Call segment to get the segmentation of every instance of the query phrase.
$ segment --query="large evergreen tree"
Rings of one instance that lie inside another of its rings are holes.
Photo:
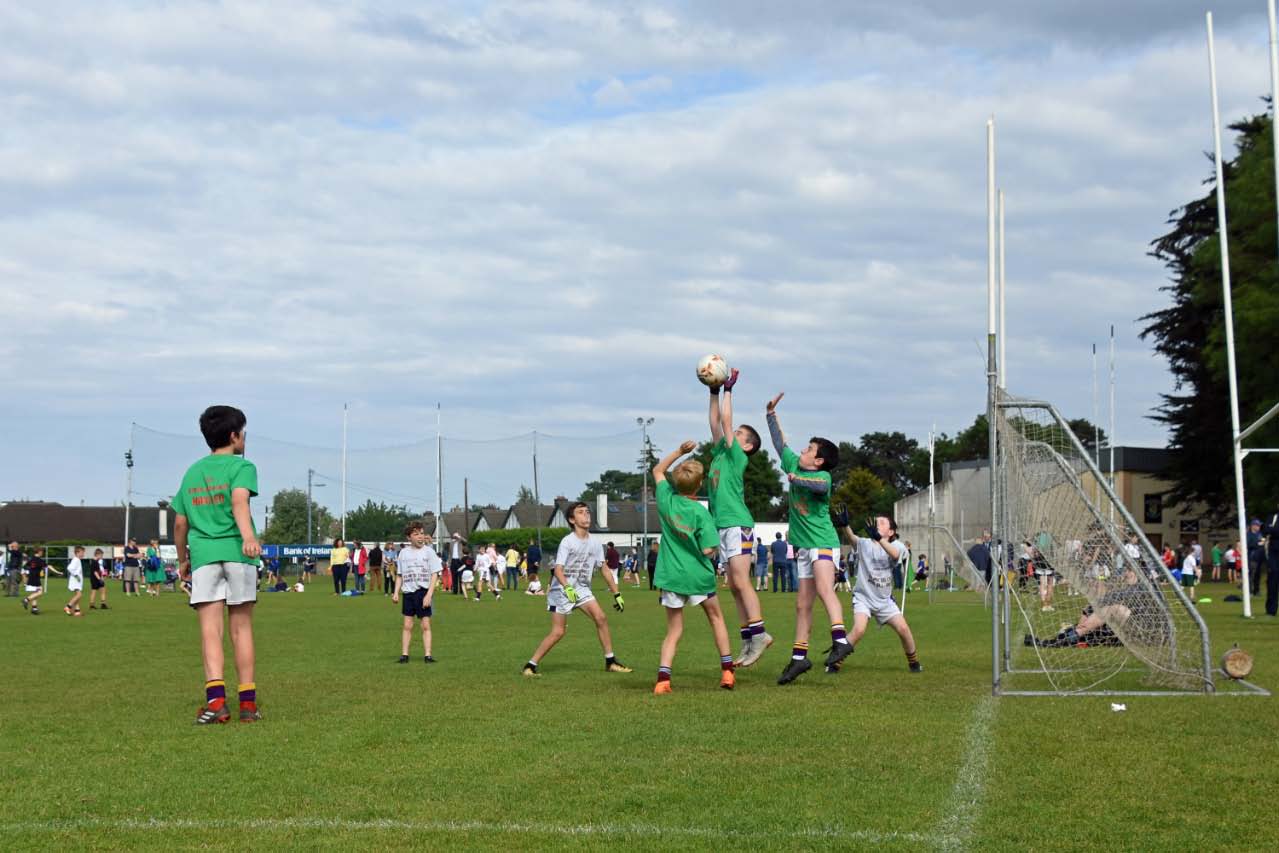
[[[1207,193],[1171,213],[1172,230],[1152,243],[1151,255],[1166,264],[1172,280],[1164,288],[1173,304],[1141,318],[1149,324],[1141,332],[1168,361],[1175,380],[1174,392],[1165,395],[1153,418],[1168,426],[1173,460],[1168,474],[1174,485],[1166,499],[1171,503],[1202,502],[1215,516],[1232,516],[1234,496],[1230,410],[1215,182],[1209,182]],[[1241,427],[1253,422],[1279,400],[1279,271],[1271,120],[1260,114],[1231,125],[1237,135],[1238,154],[1225,165],[1227,213]],[[1244,465],[1249,503],[1257,512],[1274,508],[1279,497],[1279,469],[1256,456]],[[1270,423],[1246,443],[1250,446],[1279,447],[1279,420]]]

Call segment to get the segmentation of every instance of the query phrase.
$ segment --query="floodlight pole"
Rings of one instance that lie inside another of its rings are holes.
[[[1110,325],[1110,350],[1109,357],[1110,433],[1108,441],[1109,451],[1109,483],[1111,490],[1115,491],[1115,431],[1116,417],[1115,394],[1116,387],[1115,378],[1115,343],[1114,324]],[[1111,505],[1110,520],[1113,524],[1115,509],[1113,501]]]
[[[987,267],[987,369],[988,456],[989,456],[992,545],[996,542],[999,531],[998,521],[996,400],[998,392],[996,302],[996,248],[995,123],[993,115],[987,122],[987,236],[988,240]],[[992,693],[997,695],[1001,690],[1000,643],[999,627],[1001,614],[1000,600],[1003,572],[1002,565],[993,565],[991,578],[996,581],[992,586]]]
[[[642,448],[640,464],[642,479],[641,504],[642,526],[642,548],[647,555],[648,543],[647,487],[648,475],[648,446],[647,429],[654,423],[654,418],[637,417],[636,421],[642,431]]]
[[[1235,477],[1238,531],[1240,539],[1241,591],[1244,618],[1252,618],[1247,539],[1247,524],[1241,449],[1240,424],[1233,323],[1231,276],[1229,262],[1227,214],[1225,196],[1225,180],[1223,164],[1212,13],[1208,11],[1206,18],[1214,140],[1214,154],[1219,240],[1227,353],[1227,367],[1231,404],[1232,452]],[[1273,35],[1273,0],[1270,6]],[[1275,49],[1272,35],[1271,51]]]
[[[341,466],[341,532],[344,543],[346,539],[347,491],[347,442],[348,420],[348,404],[344,403],[343,410],[343,420]]]
[[[998,330],[997,334],[998,346],[997,368],[998,372],[998,383],[1000,390],[1007,391],[1007,370],[1006,347],[1007,342],[1006,325],[1006,288],[1005,265],[1005,200],[1003,191],[999,189],[997,198],[998,212]]]
[[[136,422],[131,422],[129,448],[125,455],[126,469],[126,497],[124,511],[124,530],[123,547],[127,547],[130,535],[132,486],[134,461],[133,454]]]
[[[541,511],[538,470],[537,451],[537,431],[533,430],[533,435],[532,450],[534,502],[538,509],[538,514]],[[539,552],[542,550],[542,537],[541,530],[544,524],[538,523],[536,527],[536,535]]]
[[[308,468],[307,477],[307,543],[308,547],[313,544],[312,501],[312,489],[318,487],[324,487],[323,483],[317,484],[313,483],[313,477],[316,472],[312,469]]]
[[[443,489],[442,466],[442,412],[441,405],[437,401],[437,487],[436,520],[434,535],[436,539],[442,542],[442,493]]]

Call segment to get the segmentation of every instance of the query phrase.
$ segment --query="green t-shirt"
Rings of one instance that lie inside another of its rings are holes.
[[[721,438],[712,448],[707,491],[711,513],[716,527],[720,529],[735,527],[753,528],[754,524],[752,516],[744,501],[744,474],[750,458],[735,440],[729,445],[727,438]]]
[[[719,537],[709,512],[699,502],[678,494],[667,480],[657,483],[656,498],[662,536],[654,582],[658,588],[683,595],[705,595],[715,591],[716,578],[710,559],[703,553],[704,549],[718,547]]]
[[[793,482],[789,486],[788,540],[795,548],[839,548],[839,538],[830,517],[831,478],[829,472],[800,470],[799,457],[790,447],[783,447],[782,458],[783,471],[803,479],[825,481],[826,494],[817,494]]]
[[[1211,552],[1211,559],[1214,566],[1220,565],[1222,562],[1223,552],[1219,545],[1214,545]]]
[[[247,488],[252,496],[257,496],[257,468],[242,457],[230,454],[212,454],[199,460],[188,469],[173,502],[174,513],[187,517],[190,528],[188,539],[193,570],[212,563],[227,561],[258,565],[261,561],[243,556],[243,541],[232,513],[232,491],[237,488]]]

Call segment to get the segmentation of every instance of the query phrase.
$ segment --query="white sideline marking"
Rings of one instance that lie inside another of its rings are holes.
[[[963,850],[968,848],[976,820],[979,814],[990,761],[990,745],[997,706],[994,696],[985,696],[975,707],[966,735],[966,748],[948,804],[948,817],[943,823],[935,842],[944,850]]]
[[[495,832],[587,837],[592,836],[613,836],[723,838],[808,840],[851,841],[873,843],[896,841],[935,845],[946,840],[935,834],[846,829],[835,827],[818,827],[763,833],[716,827],[684,827],[646,823],[630,824],[547,824],[527,822],[445,821],[386,819],[302,818],[198,819],[126,818],[122,819],[78,818],[0,824],[0,833],[39,831],[111,830],[132,831],[197,830],[284,830],[307,829],[330,830],[410,830],[440,832]]]

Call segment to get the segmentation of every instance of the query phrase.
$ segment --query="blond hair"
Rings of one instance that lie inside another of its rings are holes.
[[[704,477],[704,468],[701,462],[695,459],[688,459],[672,469],[670,476],[678,492],[682,495],[688,496],[696,494],[701,487]]]

